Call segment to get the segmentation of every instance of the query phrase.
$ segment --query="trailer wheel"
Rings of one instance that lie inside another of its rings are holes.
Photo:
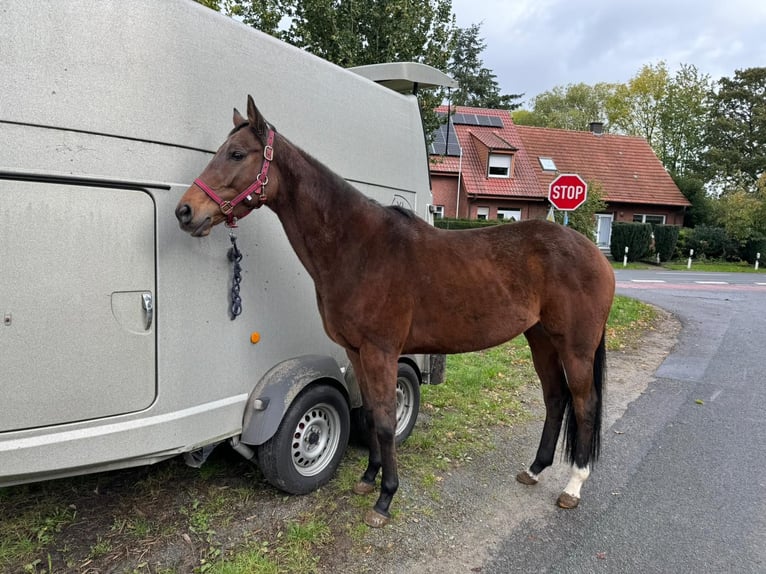
[[[306,494],[325,484],[332,478],[344,454],[348,441],[350,429],[350,418],[348,404],[339,390],[327,384],[315,384],[304,390],[295,400],[285,414],[275,435],[257,449],[259,465],[267,481],[276,487],[291,494]]]
[[[396,424],[395,441],[398,446],[409,437],[417,421],[420,403],[420,382],[416,372],[410,364],[400,363],[398,367],[396,390]],[[364,446],[369,444],[366,418],[363,408],[352,411],[352,422],[354,430],[354,435]]]

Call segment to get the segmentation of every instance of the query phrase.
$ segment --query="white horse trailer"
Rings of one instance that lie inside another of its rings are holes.
[[[201,464],[211,447],[227,439],[243,455],[257,459],[268,479],[290,492],[307,492],[332,477],[349,437],[349,412],[362,402],[344,352],[324,335],[312,284],[291,249],[275,216],[268,209],[241,222],[237,232],[242,253],[241,314],[235,321],[228,316],[232,270],[227,256],[230,240],[223,226],[201,241],[179,230],[174,214],[176,202],[228,134],[233,106],[244,106],[249,92],[281,132],[378,202],[403,204],[428,220],[431,197],[425,142],[416,98],[372,82],[376,77],[401,90],[451,79],[423,66],[402,65],[347,71],[187,0],[116,2],[13,0],[2,3],[0,55],[0,284],[0,486],[152,463],[183,453],[191,464]],[[400,358],[398,439],[408,435],[417,416],[420,382],[429,382],[430,357],[410,356]]]

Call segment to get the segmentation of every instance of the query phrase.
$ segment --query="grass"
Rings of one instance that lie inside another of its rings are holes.
[[[694,260],[693,258],[691,269],[686,268],[689,260],[664,262],[660,265],[648,262],[630,262],[624,267],[622,261],[612,261],[612,265],[614,269],[663,270],[673,270],[699,272],[751,273],[766,273],[764,266],[765,263],[760,265],[757,271],[752,264],[745,262],[705,261]]]
[[[702,261],[692,260],[691,271],[715,272],[738,273],[765,273],[763,263],[757,271],[752,264],[745,262],[730,262]],[[672,270],[687,270],[688,261],[676,261],[663,264],[664,268]]]
[[[151,551],[178,543],[179,538],[194,564],[181,570],[217,574],[280,574],[294,572],[317,573],[322,556],[330,556],[340,544],[353,548],[365,547],[371,534],[358,518],[375,500],[375,493],[362,498],[348,494],[366,465],[366,451],[351,446],[333,482],[306,497],[291,498],[264,486],[258,471],[234,455],[228,462],[215,452],[201,471],[188,468],[176,459],[155,466],[0,489],[0,573],[32,572],[36,573],[102,571],[130,557],[136,557],[127,571],[170,573],[178,568],[151,561]],[[498,427],[507,427],[528,417],[521,399],[524,385],[538,385],[526,341],[521,337],[506,344],[480,352],[449,356],[445,384],[422,387],[421,416],[412,436],[399,448],[399,467],[409,487],[400,489],[394,509],[394,521],[416,520],[434,514],[444,475],[492,448],[492,436]],[[608,345],[611,350],[633,347],[642,331],[651,327],[655,315],[651,307],[624,297],[617,297],[608,322]],[[248,522],[253,507],[268,504],[273,508],[271,524]],[[290,513],[300,499],[301,512]]]
[[[264,540],[254,541],[239,549],[229,557],[225,557],[200,570],[211,574],[276,574],[298,572],[309,574],[316,571],[319,558],[317,549],[331,542],[333,537],[329,526],[321,520],[313,517],[288,524],[286,530],[278,532],[276,545]]]

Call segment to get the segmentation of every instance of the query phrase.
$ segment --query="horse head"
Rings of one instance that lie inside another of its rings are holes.
[[[208,235],[214,226],[225,221],[230,227],[235,227],[237,221],[267,201],[266,188],[271,193],[275,191],[278,180],[278,170],[272,167],[274,131],[255,106],[252,96],[248,96],[247,120],[234,108],[233,118],[234,128],[204,170],[180,199],[175,212],[181,228],[197,238]]]

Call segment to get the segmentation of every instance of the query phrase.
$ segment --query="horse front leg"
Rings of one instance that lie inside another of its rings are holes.
[[[377,528],[386,525],[390,520],[389,510],[393,497],[398,489],[398,477],[395,444],[396,412],[396,379],[398,354],[387,354],[374,347],[360,350],[357,357],[352,359],[362,395],[368,423],[370,450],[368,465],[360,481],[354,486],[354,492],[360,494],[372,492],[378,471],[382,468],[382,477],[379,497],[373,508],[365,514],[365,523],[369,526]]]

